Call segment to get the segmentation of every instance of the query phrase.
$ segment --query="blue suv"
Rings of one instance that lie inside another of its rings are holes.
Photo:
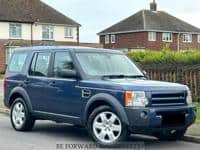
[[[131,133],[152,135],[164,140],[176,140],[182,137],[185,133],[188,127],[195,121],[196,115],[196,110],[192,103],[191,93],[188,87],[180,84],[155,81],[148,80],[145,74],[125,55],[121,52],[113,50],[73,47],[64,47],[45,46],[39,47],[22,48],[16,49],[12,56],[6,72],[4,83],[5,94],[4,102],[7,107],[11,109],[10,113],[10,117],[13,128],[18,131],[28,131],[32,129],[36,120],[51,120],[60,123],[60,122],[73,124],[86,127],[94,140],[99,144],[103,146],[112,146],[125,139]]]

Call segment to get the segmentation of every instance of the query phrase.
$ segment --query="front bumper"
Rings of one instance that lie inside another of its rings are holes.
[[[181,106],[159,107],[139,108],[126,108],[126,112],[129,120],[129,129],[131,132],[138,133],[146,133],[144,134],[159,132],[159,131],[175,129],[177,130],[186,129],[192,124],[195,122],[196,116],[196,109],[195,107],[191,105],[192,106]]]

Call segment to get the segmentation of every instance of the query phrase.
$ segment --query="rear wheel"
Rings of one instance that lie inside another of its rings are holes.
[[[16,98],[11,107],[11,111],[10,116],[11,123],[14,129],[18,131],[29,131],[33,128],[35,121],[35,119],[31,116],[27,106],[22,98]]]
[[[92,113],[89,117],[88,124],[88,128],[90,133],[95,141],[102,146],[110,147],[114,146],[120,141],[122,141],[127,137],[128,133],[127,128],[123,122],[122,123],[121,119],[115,112],[111,107],[107,106],[100,106],[92,112]]]
[[[180,140],[184,135],[186,131],[187,130],[173,130],[169,131],[162,131],[161,133],[157,133],[155,136],[160,140],[172,140],[170,141]]]

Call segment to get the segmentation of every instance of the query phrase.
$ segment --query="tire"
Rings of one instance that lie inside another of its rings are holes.
[[[155,136],[160,140],[165,141],[172,141],[181,140],[179,139],[183,138],[184,134],[185,134],[186,130],[178,130],[174,131],[173,132],[171,131],[162,131],[161,133],[157,133]]]
[[[101,106],[97,108],[90,114],[87,124],[87,127],[90,135],[92,136],[93,140],[97,142],[97,144],[101,147],[113,147],[117,146],[118,142],[123,141],[128,137],[128,129],[126,125],[122,122],[120,117],[117,114],[111,107],[107,106]]]
[[[16,131],[28,131],[32,130],[33,126],[34,126],[35,120],[31,115],[26,104],[22,98],[16,98],[13,103],[11,107],[11,109],[10,118],[12,126]]]

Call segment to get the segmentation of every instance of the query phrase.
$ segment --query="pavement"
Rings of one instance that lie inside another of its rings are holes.
[[[93,143],[87,132],[84,128],[79,128],[71,125],[65,124],[57,124],[53,122],[47,121],[37,121],[34,128],[32,132],[18,132],[14,130],[11,126],[10,121],[8,116],[0,114],[0,150],[10,150],[12,149],[17,150],[50,150],[69,149],[67,148],[61,148],[60,145],[74,144],[85,143]],[[187,149],[194,150],[199,150],[200,144],[192,143],[183,141],[167,142],[163,142],[159,141],[155,138],[151,137],[135,135],[132,135],[128,140],[129,143],[134,143],[134,142],[138,143],[143,146],[139,149],[152,150],[189,150]],[[138,150],[138,147],[134,148]]]

